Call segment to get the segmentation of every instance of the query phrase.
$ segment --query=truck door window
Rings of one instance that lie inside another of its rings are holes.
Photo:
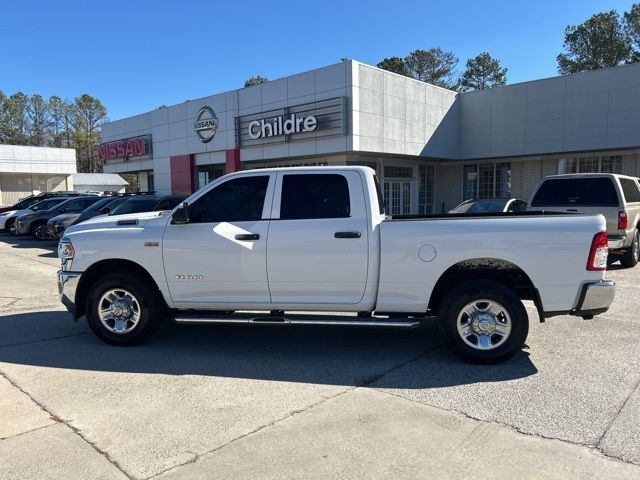
[[[217,186],[195,201],[189,209],[190,223],[205,223],[224,222],[253,221],[261,219],[268,184],[269,176],[250,176],[230,180]]]
[[[281,220],[301,219],[344,218],[350,216],[350,205],[348,184],[347,180],[343,175],[335,174],[287,174],[283,176],[280,216]]]
[[[640,202],[640,190],[637,182],[631,179],[620,178],[620,180],[625,199],[627,203],[636,202]]]

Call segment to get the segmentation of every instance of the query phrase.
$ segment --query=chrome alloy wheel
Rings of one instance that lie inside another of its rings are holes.
[[[109,290],[103,294],[98,303],[98,316],[103,326],[113,333],[118,334],[124,334],[129,332],[134,329],[140,320],[141,312],[140,303],[133,294],[126,290],[121,288],[115,288]]]
[[[460,312],[457,318],[457,330],[459,335],[467,345],[475,349],[487,351],[495,349],[504,343],[508,338],[511,332],[512,326],[511,320],[506,308],[496,301],[485,299],[478,299],[467,304]]]
[[[633,258],[634,258],[638,261],[640,261],[640,239],[638,234],[636,234],[633,241],[632,246],[632,250]]]

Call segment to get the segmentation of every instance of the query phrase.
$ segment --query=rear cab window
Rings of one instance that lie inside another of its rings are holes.
[[[348,182],[346,176],[339,174],[284,174],[282,181],[282,189],[280,209],[280,220],[344,218],[351,216],[351,208]]]
[[[587,178],[581,177],[579,178],[561,178],[555,179],[551,178],[544,181],[536,193],[531,203],[531,207],[548,206],[619,206],[619,200],[614,182],[610,177],[603,177]]]

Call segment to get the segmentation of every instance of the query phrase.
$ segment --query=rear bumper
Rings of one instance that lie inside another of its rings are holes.
[[[585,284],[582,289],[576,308],[571,314],[586,317],[590,317],[607,311],[615,297],[615,282],[608,280],[602,280],[596,283]]]
[[[608,248],[612,250],[615,250],[624,248],[627,242],[627,237],[625,236],[608,236]]]
[[[593,316],[606,312],[609,308],[615,297],[615,282],[608,280],[602,280],[594,283],[588,283],[583,285],[575,308],[567,311],[545,311],[542,317],[547,318],[562,315],[569,315],[580,316],[587,319],[593,318]]]
[[[76,297],[76,293],[81,276],[80,272],[57,271],[58,279],[58,287],[60,300],[67,309],[74,317],[74,319],[77,318]]]

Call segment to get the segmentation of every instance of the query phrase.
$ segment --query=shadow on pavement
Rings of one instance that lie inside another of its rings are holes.
[[[57,258],[57,250],[58,240],[49,240],[39,241],[30,236],[14,236],[7,234],[0,234],[0,241],[12,246],[12,248],[31,249],[36,248],[45,250],[49,250],[49,252],[38,255],[40,257]]]
[[[462,363],[441,345],[434,323],[408,331],[338,327],[216,326],[181,326],[165,323],[143,344],[132,347],[115,347],[104,344],[88,331],[84,317],[76,325],[64,311],[24,313],[0,317],[0,341],[5,347],[0,348],[0,362],[34,366],[80,370],[150,374],[215,376],[262,380],[360,386],[376,382],[376,387],[422,389],[483,382],[498,382],[526,377],[538,373],[526,352],[521,352],[504,364],[491,366],[479,366]],[[407,378],[402,375],[381,375],[419,357],[427,366],[425,371]],[[447,375],[430,375],[429,364],[446,367]]]

